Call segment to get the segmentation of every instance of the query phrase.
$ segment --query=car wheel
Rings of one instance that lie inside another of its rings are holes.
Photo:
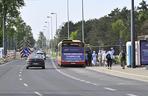
[[[45,65],[44,67],[41,68],[44,69],[45,69]]]
[[[29,69],[29,67],[26,67],[26,69]]]

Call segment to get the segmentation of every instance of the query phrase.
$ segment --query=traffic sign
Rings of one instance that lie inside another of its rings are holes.
[[[30,48],[26,47],[28,48],[23,48],[20,53],[21,57],[28,57],[31,53],[31,52]]]

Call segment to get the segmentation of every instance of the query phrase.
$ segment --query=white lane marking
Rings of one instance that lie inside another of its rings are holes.
[[[28,87],[28,84],[24,83],[24,86],[27,87]]]
[[[125,83],[119,83],[116,85],[128,85]]]
[[[22,74],[22,72],[18,72],[21,74]]]
[[[89,81],[81,79],[78,78],[65,73],[59,70],[53,62],[52,63],[53,65],[56,70],[57,71],[63,75],[72,79],[83,82],[89,84],[97,86],[97,84],[95,83],[93,83]]]
[[[19,74],[19,78],[20,77],[23,75]]]
[[[42,96],[43,96],[43,95],[36,91],[34,93],[37,95]]]
[[[110,88],[108,87],[104,87],[104,89],[111,91],[117,91],[117,89]]]
[[[127,96],[137,96],[139,95],[131,94],[127,94]]]
[[[22,81],[22,78],[19,78],[20,81]]]

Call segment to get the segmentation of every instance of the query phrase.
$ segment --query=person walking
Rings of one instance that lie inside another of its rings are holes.
[[[88,67],[88,52],[86,52],[85,55],[85,62]]]
[[[102,52],[103,51],[99,50],[98,55],[98,62],[101,67],[102,65]]]
[[[87,55],[88,56],[87,60],[88,58],[88,66],[91,66],[92,56],[91,51],[89,51]]]
[[[92,58],[92,64],[95,66],[97,62],[97,61],[96,58],[97,60],[97,55],[95,51],[93,51]]]
[[[106,51],[104,49],[102,52],[102,64],[103,66],[107,66],[106,57]]]
[[[122,69],[125,69],[126,61],[126,55],[125,51],[122,50],[119,55],[120,60]]]
[[[112,67],[113,58],[113,54],[112,51],[109,50],[106,54],[107,64],[108,69],[111,69]]]

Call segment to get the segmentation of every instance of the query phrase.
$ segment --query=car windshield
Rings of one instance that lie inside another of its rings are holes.
[[[0,96],[148,96],[148,0],[0,0]],[[121,53],[123,51],[126,53],[123,57]]]
[[[30,59],[36,59],[34,58],[39,59],[43,59],[43,56],[40,54],[38,54],[34,53],[30,55],[29,58]]]

